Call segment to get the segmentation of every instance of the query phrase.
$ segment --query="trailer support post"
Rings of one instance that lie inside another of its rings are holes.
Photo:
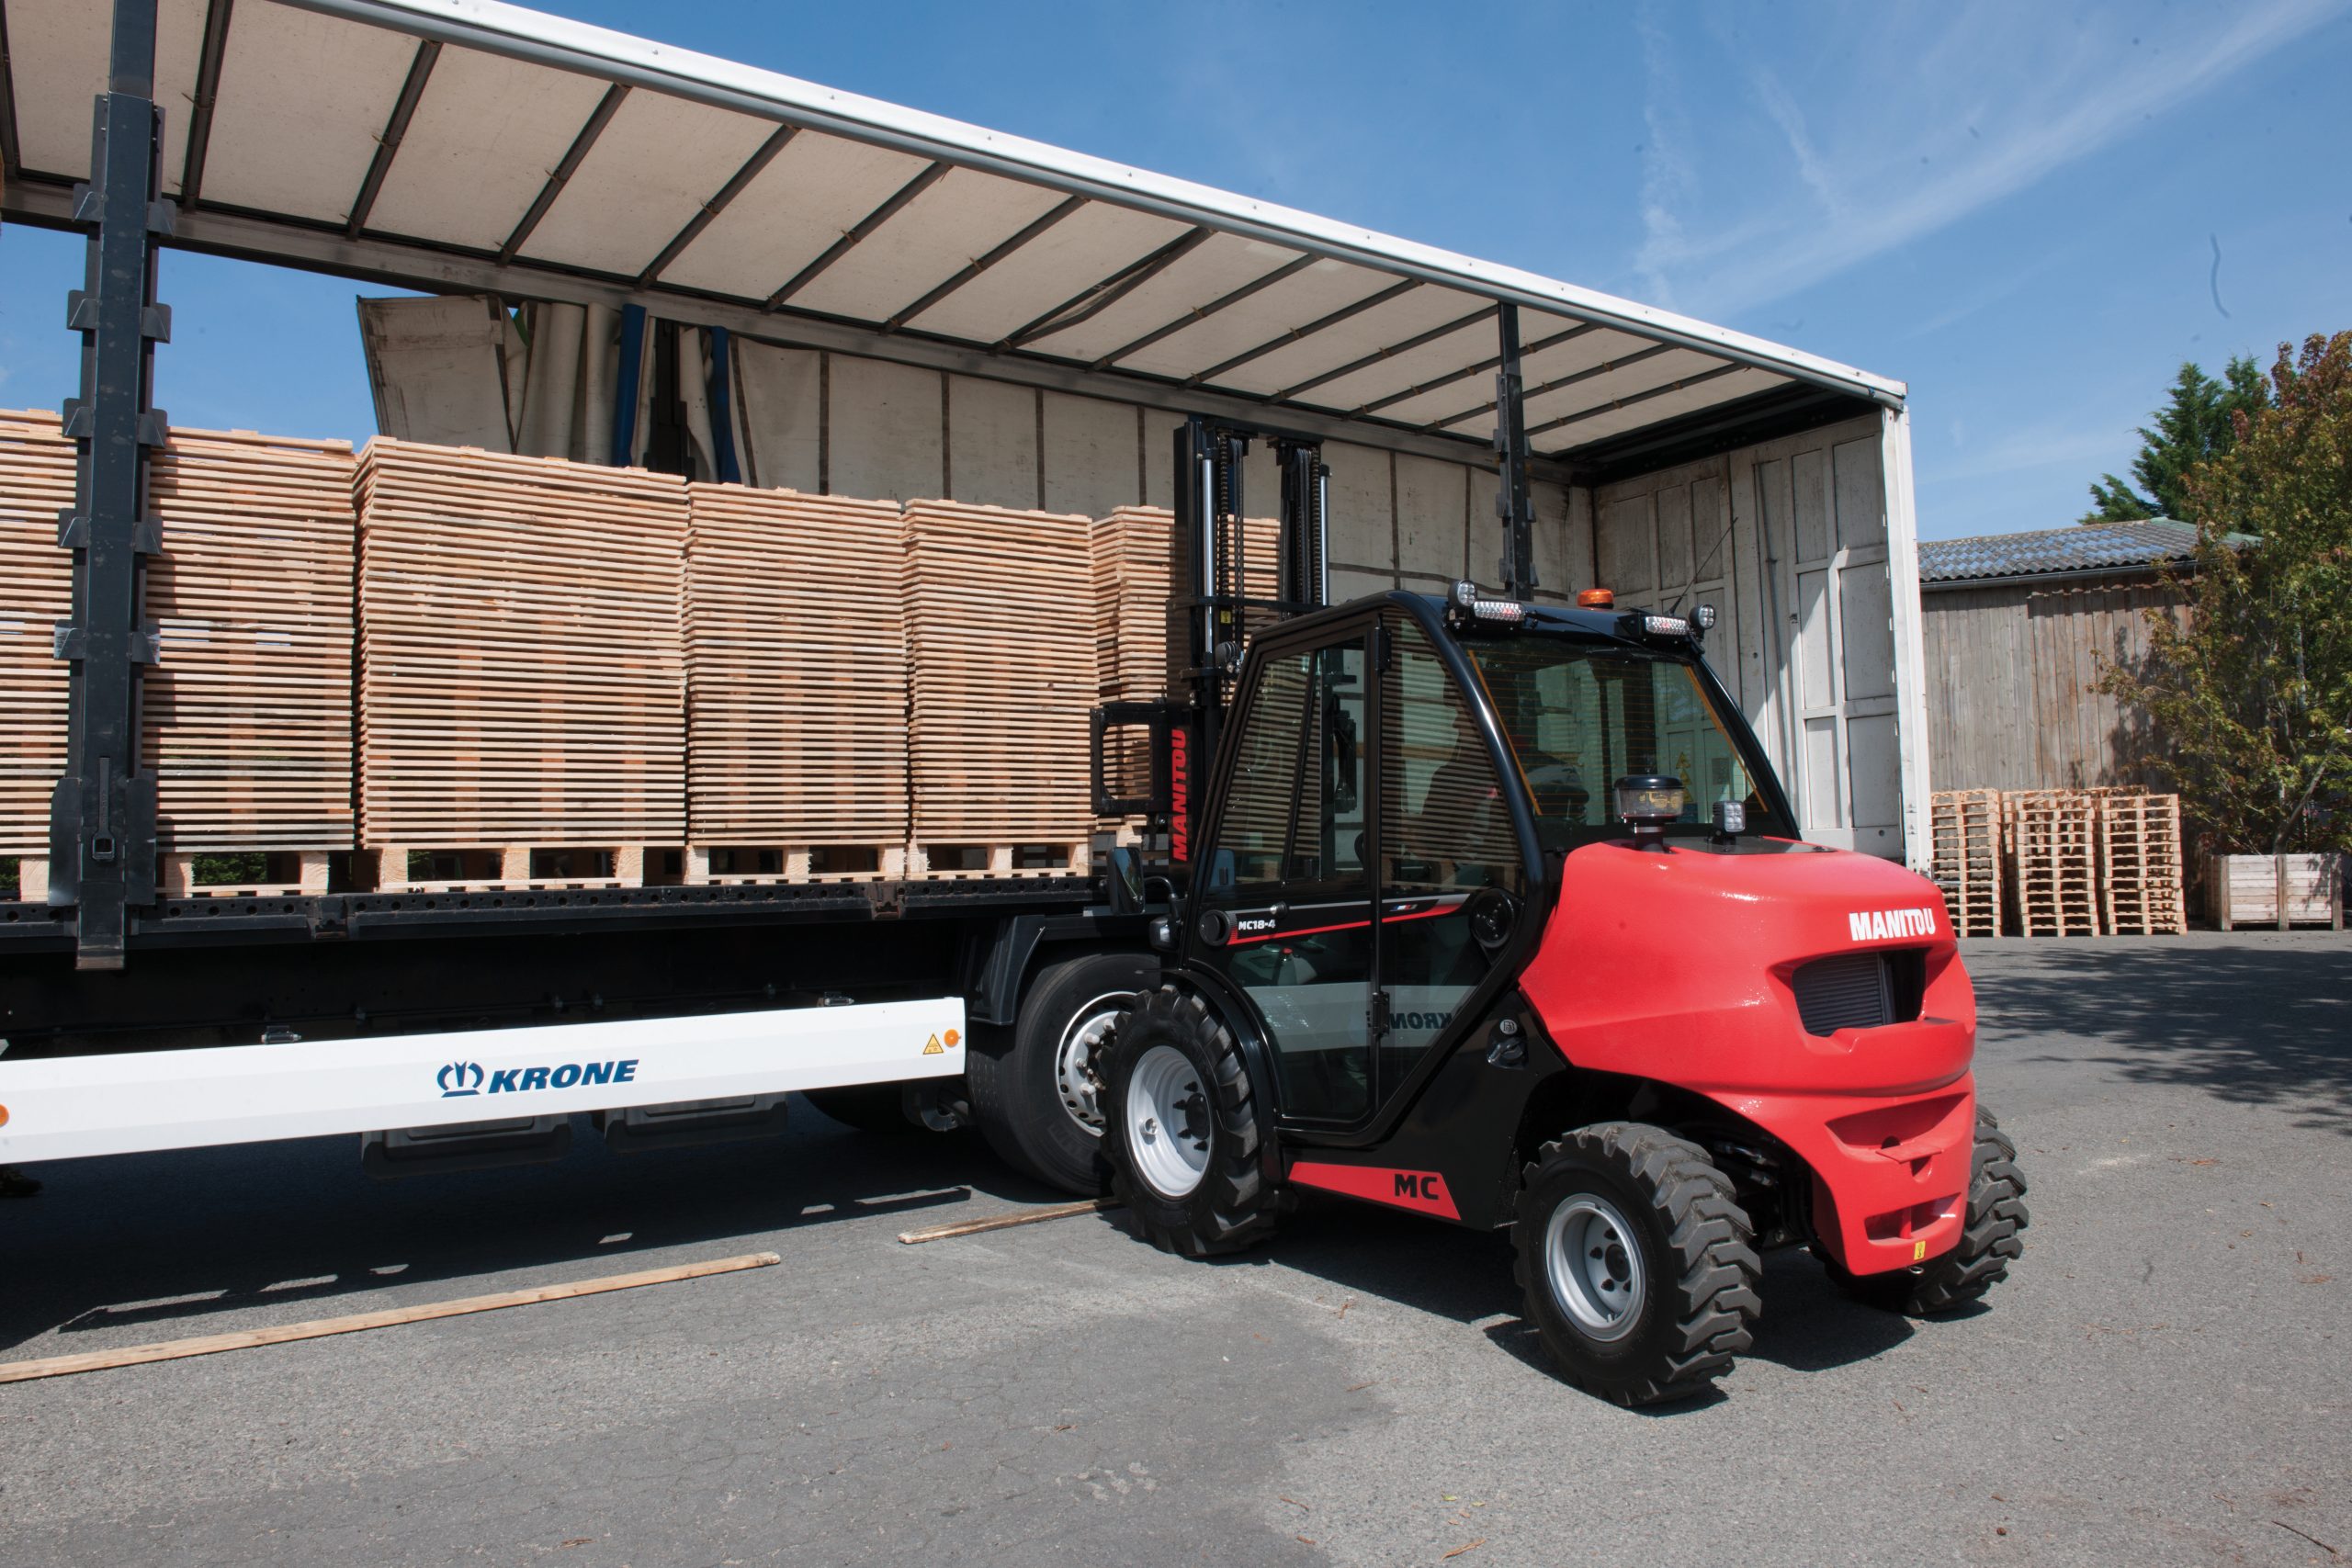
[[[81,396],[65,402],[62,432],[78,446],[75,505],[60,516],[59,547],[74,552],[72,619],[55,628],[54,651],[71,663],[67,770],[52,793],[49,901],[77,910],[77,966],[109,970],[122,967],[130,908],[155,902],[155,776],[140,766],[138,710],[140,667],[157,660],[155,631],[141,623],[143,557],[160,552],[160,526],[146,516],[148,449],[164,441],[168,422],[151,403],[153,344],[169,337],[169,310],[155,302],[157,240],[172,231],[173,208],[157,199],[162,118],[153,100],[157,0],[114,0],[108,90],[95,101],[91,180],[74,193],[74,218],[90,228],[84,288],[69,296],[67,325],[83,334]]]
[[[1505,547],[1499,565],[1502,591],[1509,599],[1527,599],[1537,586],[1532,550],[1532,520],[1529,489],[1529,453],[1523,409],[1518,307],[1505,302],[1497,308],[1500,358],[1497,377],[1495,446],[1499,457],[1499,480],[1496,507],[1503,525]]]

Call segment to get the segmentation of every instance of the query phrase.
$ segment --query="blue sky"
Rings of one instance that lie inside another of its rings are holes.
[[[2129,464],[2143,423],[2180,361],[2253,352],[2267,365],[2280,339],[2352,327],[2352,2],[2329,0],[2158,6],[1241,5],[858,4],[551,0],[566,15],[1315,211],[1676,309],[1909,382],[1923,536],[2060,525],[2081,514],[2088,479]],[[158,400],[179,423],[364,438],[373,421],[347,282],[172,254],[163,278],[179,332],[159,356]],[[79,242],[14,227],[0,236],[0,404],[55,406],[77,378],[77,340],[62,330],[63,292],[79,282]]]

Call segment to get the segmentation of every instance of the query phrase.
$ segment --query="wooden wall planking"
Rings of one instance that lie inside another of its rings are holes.
[[[1922,594],[1933,786],[1937,789],[2046,789],[2163,782],[2148,764],[2150,741],[2143,720],[2095,687],[2110,663],[2142,657],[2147,649],[2146,611],[2177,604],[2177,594],[2151,577],[2142,576],[2077,584],[2012,584],[1932,590]]]

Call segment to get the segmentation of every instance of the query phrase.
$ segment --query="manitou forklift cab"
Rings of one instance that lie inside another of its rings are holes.
[[[1935,888],[1899,865],[1804,843],[1760,747],[1701,654],[1712,615],[1554,608],[1483,596],[1465,582],[1445,600],[1398,592],[1298,616],[1251,642],[1191,837],[1190,881],[1160,931],[1166,982],[1124,1018],[1103,1056],[1105,1158],[1141,1235],[1193,1256],[1240,1248],[1270,1234],[1291,1189],[1318,1189],[1480,1228],[1513,1227],[1530,1318],[1571,1381],[1627,1404],[1684,1397],[1703,1388],[1749,1343],[1761,1247],[1808,1244],[1847,1289],[1893,1308],[1927,1313],[1974,1299],[2004,1273],[2026,1219],[2011,1147],[1973,1102],[1973,998]]]

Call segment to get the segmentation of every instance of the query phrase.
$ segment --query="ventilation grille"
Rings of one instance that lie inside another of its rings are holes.
[[[1804,1029],[1814,1035],[1827,1036],[1843,1028],[1877,1028],[1895,1021],[1887,955],[1875,951],[1817,959],[1798,968],[1791,979]]]

